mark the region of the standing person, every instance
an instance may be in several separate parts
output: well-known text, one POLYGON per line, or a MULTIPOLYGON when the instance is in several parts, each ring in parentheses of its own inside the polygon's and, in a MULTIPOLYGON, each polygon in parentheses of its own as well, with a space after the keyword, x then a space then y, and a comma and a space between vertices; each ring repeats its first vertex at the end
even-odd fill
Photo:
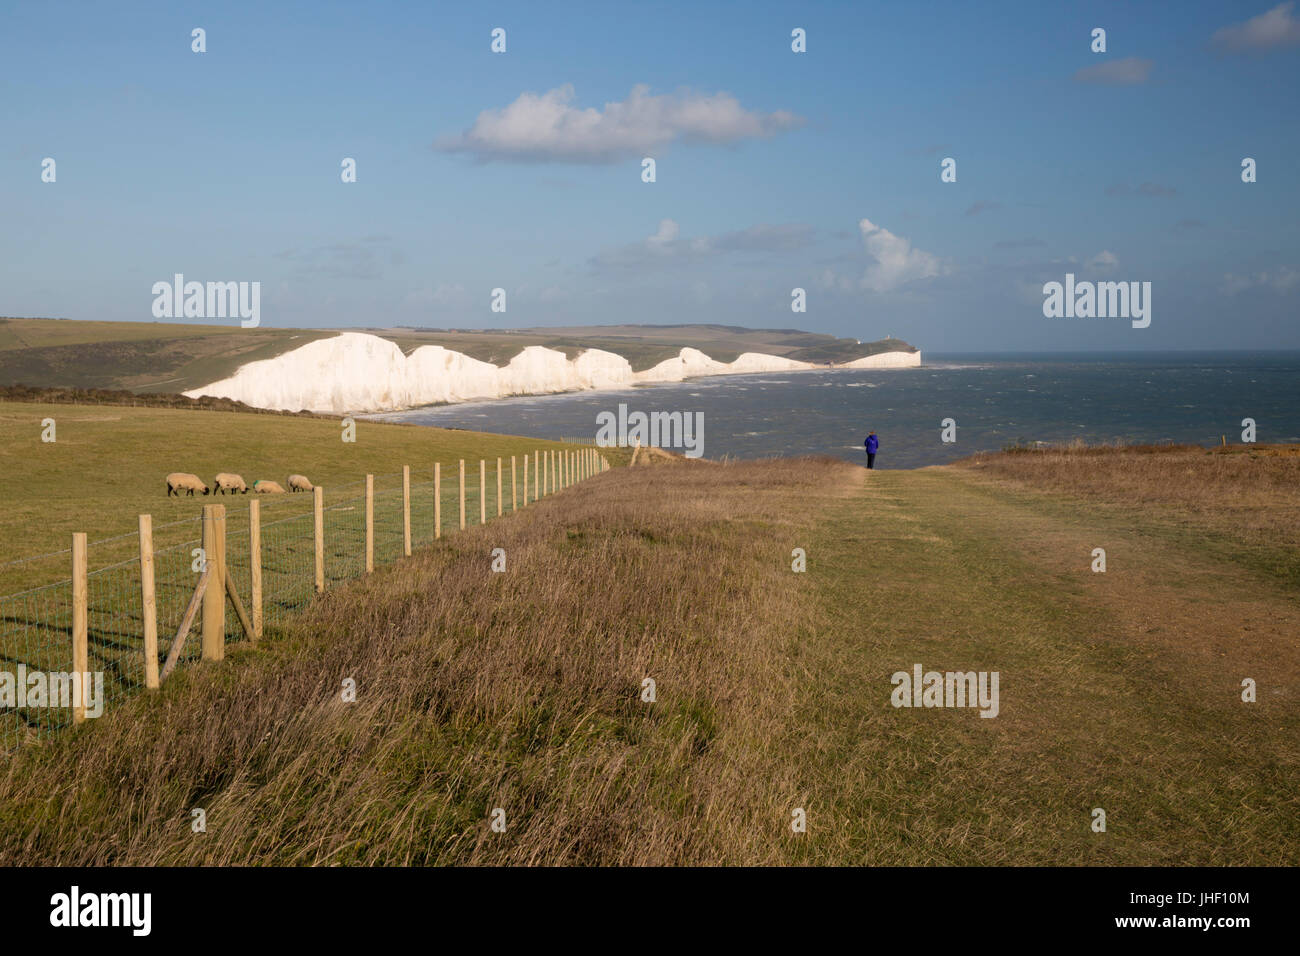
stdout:
POLYGON ((867 469, 874 469, 874 462, 879 445, 879 441, 874 431, 871 431, 864 442, 867 456, 867 469))

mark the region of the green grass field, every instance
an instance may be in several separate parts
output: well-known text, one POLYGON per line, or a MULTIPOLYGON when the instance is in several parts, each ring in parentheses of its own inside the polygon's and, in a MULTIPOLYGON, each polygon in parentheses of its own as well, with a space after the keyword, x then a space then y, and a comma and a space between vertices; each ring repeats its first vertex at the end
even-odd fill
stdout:
MULTIPOLYGON (((272 479, 287 487, 287 474, 300 472, 326 488, 329 497, 359 488, 367 473, 376 475, 379 489, 387 492, 399 485, 403 464, 412 467, 412 483, 432 482, 434 462, 440 462, 445 485, 454 480, 462 457, 473 471, 473 494, 478 495, 477 462, 485 458, 494 472, 496 457, 521 457, 528 451, 565 447, 556 442, 357 420, 355 443, 342 442, 341 421, 169 409, 0 403, 0 551, 0 564, 33 554, 67 548, 71 532, 84 531, 91 541, 132 532, 139 513, 150 513, 156 525, 198 517, 202 504, 225 500, 232 508, 247 502, 245 497, 167 498, 164 477, 171 471, 193 472, 209 484, 219 471, 239 473, 250 486, 259 478, 272 479), (57 441, 43 443, 41 421, 54 418, 57 441)), ((294 513, 307 507, 307 495, 260 496, 267 514, 294 513)), ((91 550, 91 567, 120 559, 121 552, 91 550)), ((6 578, 0 569, 0 594, 35 581, 6 578)))
MULTIPOLYGON (((93 669, 105 671, 109 698, 114 701, 139 688, 143 680, 142 619, 139 603, 138 514, 152 515, 162 654, 180 620, 196 580, 191 549, 200 545, 202 505, 220 503, 227 507, 229 566, 238 591, 249 594, 249 503, 259 501, 267 620, 277 621, 306 603, 313 592, 313 523, 311 494, 167 496, 164 478, 169 471, 191 471, 210 485, 217 470, 241 473, 248 484, 266 477, 287 488, 289 472, 304 473, 325 490, 326 580, 336 584, 360 574, 364 564, 366 474, 374 475, 374 554, 379 565, 398 559, 404 548, 402 468, 410 466, 412 545, 423 546, 434 540, 437 521, 445 535, 460 529, 459 465, 465 460, 466 527, 512 512, 524 502, 524 456, 575 447, 520 438, 363 421, 356 422, 356 443, 342 442, 342 421, 171 409, 0 403, 0 584, 0 660, 43 670, 66 670, 70 645, 70 533, 82 531, 89 537, 89 642, 93 669), (55 442, 41 442, 42 419, 55 420, 55 442), (435 506, 434 463, 441 468, 440 510, 435 506), (486 488, 480 492, 480 460, 485 461, 486 488), (501 459, 501 496, 498 500, 497 459, 501 459)), ((31 733, 49 729, 67 716, 49 711, 29 713, 31 733)), ((8 746, 22 728, 8 713, 0 724, 0 747, 8 746)), ((536 473, 529 463, 527 499, 537 493, 536 473)), ((231 638, 241 634, 233 609, 227 615, 231 638)), ((191 641, 182 660, 195 659, 200 647, 191 641)))

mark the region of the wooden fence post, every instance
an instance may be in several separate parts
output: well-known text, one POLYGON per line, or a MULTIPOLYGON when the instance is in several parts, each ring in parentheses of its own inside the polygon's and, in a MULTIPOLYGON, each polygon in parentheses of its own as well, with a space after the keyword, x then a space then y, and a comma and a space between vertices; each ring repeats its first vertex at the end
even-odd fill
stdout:
POLYGON ((72 713, 74 724, 84 722, 87 690, 88 656, 88 590, 87 537, 85 533, 72 533, 72 668, 74 675, 73 690, 77 692, 72 700, 72 713))
POLYGON ((367 473, 366 478, 365 501, 365 570, 367 574, 373 572, 374 560, 374 544, 373 475, 367 473))
POLYGON ((225 585, 224 551, 225 505, 205 505, 203 509, 203 543, 204 559, 210 577, 203 597, 202 610, 202 659, 206 661, 221 661, 224 657, 225 585))
POLYGON ((480 524, 486 524, 486 461, 480 458, 480 524))
POLYGON ((323 494, 323 489, 319 484, 313 487, 314 535, 314 555, 315 589, 318 594, 325 590, 324 566, 323 494))
MULTIPOLYGON (((511 455, 512 475, 511 487, 512 491, 512 513, 518 510, 518 503, 516 479, 517 475, 516 466, 516 456, 511 455)), ((525 487, 526 485, 526 475, 525 477, 525 487)))
POLYGON ((463 532, 466 526, 465 483, 465 464, 464 459, 459 459, 459 510, 460 528, 463 532))
POLYGON ((145 684, 147 689, 157 689, 160 685, 157 640, 157 617, 154 556, 151 515, 143 514, 139 516, 139 548, 141 575, 141 598, 145 684))
POLYGON ((540 452, 535 449, 534 456, 534 501, 536 502, 540 496, 539 493, 540 466, 540 452))
POLYGON ((250 610, 253 633, 250 638, 254 641, 260 640, 263 633, 263 588, 260 531, 260 502, 254 498, 249 503, 250 580, 250 610))
POLYGON ((498 456, 497 461, 496 477, 497 483, 497 517, 503 516, 503 487, 502 464, 502 458, 498 456))
POLYGON ((408 557, 412 554, 410 504, 410 467, 404 464, 403 469, 403 513, 404 535, 404 555, 408 557))
POLYGON ((441 486, 440 463, 435 463, 434 470, 434 493, 435 501, 434 506, 435 516, 435 539, 441 538, 441 486))

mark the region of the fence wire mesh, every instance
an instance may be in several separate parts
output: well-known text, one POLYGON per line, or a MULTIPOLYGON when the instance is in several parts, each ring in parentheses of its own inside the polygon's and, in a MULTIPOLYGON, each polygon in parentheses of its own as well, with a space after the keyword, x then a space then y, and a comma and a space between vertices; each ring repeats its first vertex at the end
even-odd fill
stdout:
MULTIPOLYGON (((73 582, 67 578, 0 596, 0 753, 71 725, 73 711, 61 678, 73 670, 73 582)), ((101 565, 86 575, 87 667, 93 676, 86 714, 94 717, 145 687, 144 618, 138 535, 123 534, 89 543, 89 563, 101 565)), ((227 498, 225 544, 227 576, 252 615, 252 545, 248 501, 258 500, 263 628, 280 626, 315 595, 315 520, 312 494, 227 498)), ((159 671, 170 653, 204 567, 202 519, 197 516, 154 526, 153 562, 159 671)), ((498 462, 489 459, 481 476, 478 460, 465 462, 464 509, 466 528, 507 515, 555 491, 555 462, 530 454, 526 475, 520 454, 512 477, 510 458, 502 458, 498 493, 498 462), (543 467, 541 484, 536 470, 539 460, 543 467)), ((362 480, 325 491, 322 513, 324 585, 329 588, 365 573, 367 528, 366 483, 362 480)), ((459 463, 442 464, 440 489, 436 489, 432 469, 411 472, 409 496, 410 536, 412 551, 460 529, 459 463)), ((405 549, 403 476, 399 473, 373 476, 373 560, 376 567, 401 559, 405 549)), ((8 563, 38 568, 27 576, 61 577, 71 572, 70 548, 8 563)), ((201 660, 200 614, 196 614, 178 658, 178 667, 201 660)), ((225 641, 248 640, 231 601, 225 601, 225 641)))

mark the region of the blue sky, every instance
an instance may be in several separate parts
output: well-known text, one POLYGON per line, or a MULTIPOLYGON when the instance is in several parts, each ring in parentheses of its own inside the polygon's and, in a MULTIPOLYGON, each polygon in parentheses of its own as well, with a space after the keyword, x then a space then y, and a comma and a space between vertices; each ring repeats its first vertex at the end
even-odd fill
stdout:
POLYGON ((151 320, 152 284, 181 271, 188 279, 261 281, 263 325, 496 327, 623 322, 703 322, 807 329, 867 339, 891 333, 929 350, 1300 348, 1300 195, 1294 161, 1300 154, 1300 12, 1294 3, 1238 3, 394 4, 7 4, 0 20, 0 314, 151 320), (1152 322, 1044 318, 1042 283, 1077 278, 1152 282, 1152 322), (1258 161, 1258 182, 1241 182, 1242 157, 1258 161), (340 182, 342 158, 356 158, 357 183, 340 182), (494 287, 507 289, 507 313, 489 311, 494 287), (1106 29, 1107 53, 1090 52, 1092 28, 1106 29), (791 313, 792 288, 807 290, 807 313, 791 313), (940 160, 956 159, 957 182, 940 182, 940 160), (642 157, 656 159, 657 182, 641 182, 642 157), (490 52, 491 30, 506 29, 506 53, 490 52), (793 28, 807 31, 807 53, 791 52, 793 28), (191 52, 192 28, 206 30, 206 53, 191 52), (57 182, 41 182, 43 158, 56 160, 57 182))

